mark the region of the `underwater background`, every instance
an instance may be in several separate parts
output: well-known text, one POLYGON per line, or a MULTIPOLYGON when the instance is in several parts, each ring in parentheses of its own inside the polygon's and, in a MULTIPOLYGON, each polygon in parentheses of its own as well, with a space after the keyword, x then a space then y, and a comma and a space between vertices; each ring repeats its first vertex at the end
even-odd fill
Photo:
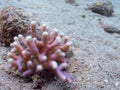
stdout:
POLYGON ((0 50, 0 86, 1 90, 6 90, 4 89, 8 88, 12 90, 29 90, 35 88, 35 89, 48 90, 119 90, 120 88, 120 33, 120 0, 107 0, 111 2, 113 6, 113 11, 114 11, 110 17, 106 16, 96 13, 92 12, 89 8, 92 4, 97 3, 99 7, 99 2, 106 1, 106 0, 0 0, 0 10, 1 10, 6 7, 11 7, 13 6, 21 8, 27 12, 30 16, 31 21, 35 20, 41 24, 45 24, 51 28, 57 28, 60 33, 64 33, 65 35, 69 37, 69 39, 72 43, 71 48, 71 52, 72 54, 69 59, 70 61, 70 66, 68 72, 70 72, 73 77, 73 82, 68 84, 69 83, 62 82, 57 79, 48 81, 47 83, 44 79, 42 82, 38 81, 36 85, 36 77, 33 77, 34 80, 28 79, 27 80, 14 73, 8 72, 7 68, 6 70, 7 64, 7 59, 8 59, 7 55, 8 51, 9 53, 10 47, 5 47, 0 44, 1 45, 0 50), (74 2, 69 2, 72 1, 74 2))

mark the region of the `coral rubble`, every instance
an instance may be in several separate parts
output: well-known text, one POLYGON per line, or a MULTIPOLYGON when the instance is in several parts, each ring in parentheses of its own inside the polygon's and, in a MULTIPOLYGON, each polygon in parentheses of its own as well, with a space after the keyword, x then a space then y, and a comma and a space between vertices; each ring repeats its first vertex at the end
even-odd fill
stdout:
POLYGON ((31 31, 31 35, 25 37, 20 34, 16 37, 14 37, 14 42, 9 45, 12 47, 10 53, 8 53, 8 56, 11 58, 9 59, 10 67, 14 70, 20 72, 23 77, 32 76, 30 75, 38 74, 42 73, 43 70, 46 70, 53 73, 54 74, 61 80, 64 81, 71 82, 71 76, 66 72, 65 68, 68 67, 65 56, 70 46, 70 42, 68 41, 68 37, 58 33, 57 29, 53 30, 50 30, 47 26, 43 25, 40 26, 38 32, 36 30, 36 22, 34 21, 30 24, 32 24, 31 31))
POLYGON ((21 8, 18 8, 13 6, 11 7, 7 7, 3 8, 0 12, 0 41, 4 43, 6 45, 4 46, 9 46, 10 42, 14 41, 13 40, 13 37, 19 34, 26 34, 27 31, 31 29, 29 29, 30 24, 29 15, 26 11, 21 8))

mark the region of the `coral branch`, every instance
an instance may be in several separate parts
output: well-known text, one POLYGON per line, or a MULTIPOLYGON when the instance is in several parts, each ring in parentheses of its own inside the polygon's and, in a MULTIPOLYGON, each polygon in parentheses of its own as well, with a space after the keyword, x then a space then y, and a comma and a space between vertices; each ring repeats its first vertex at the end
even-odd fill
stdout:
POLYGON ((60 80, 64 81, 71 82, 71 80, 70 76, 66 71, 65 73, 65 68, 69 66, 68 65, 66 62, 65 56, 70 46, 70 42, 68 41, 68 37, 63 34, 58 34, 58 33, 57 29, 53 30, 51 30, 46 26, 45 25, 41 26, 39 31, 37 33, 36 30, 36 22, 34 21, 30 24, 32 24, 31 29, 32 29, 31 36, 30 35, 25 37, 20 34, 18 37, 14 37, 14 42, 10 45, 12 48, 10 53, 8 54, 11 59, 9 59, 10 67, 13 68, 15 69, 13 70, 19 70, 17 71, 21 72, 22 76, 27 77, 25 76, 30 76, 36 73, 38 74, 42 73, 43 70, 46 70, 54 73, 60 80))
POLYGON ((36 21, 33 21, 31 22, 32 26, 32 33, 31 33, 33 38, 36 37, 36 21))

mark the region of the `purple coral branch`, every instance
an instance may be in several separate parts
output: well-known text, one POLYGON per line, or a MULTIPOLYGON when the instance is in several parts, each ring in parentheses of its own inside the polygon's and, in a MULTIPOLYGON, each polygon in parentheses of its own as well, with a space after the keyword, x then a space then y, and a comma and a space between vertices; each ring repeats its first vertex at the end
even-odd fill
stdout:
POLYGON ((16 61, 18 68, 18 69, 20 72, 23 68, 22 65, 22 60, 19 59, 17 60, 16 61))
POLYGON ((27 77, 32 75, 34 73, 33 70, 29 69, 25 71, 22 73, 23 78, 24 77, 27 77))

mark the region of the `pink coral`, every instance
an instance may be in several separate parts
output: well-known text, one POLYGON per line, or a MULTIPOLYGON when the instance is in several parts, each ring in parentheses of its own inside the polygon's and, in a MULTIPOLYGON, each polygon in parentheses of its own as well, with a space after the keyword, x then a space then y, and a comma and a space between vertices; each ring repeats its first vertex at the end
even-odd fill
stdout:
POLYGON ((34 20, 32 23, 32 28, 31 36, 27 36, 25 37, 21 35, 19 35, 16 37, 14 37, 14 42, 10 44, 12 48, 10 53, 8 54, 10 58, 8 61, 10 62, 10 67, 14 70, 16 71, 17 70, 22 73, 20 74, 24 77, 33 75, 35 73, 39 74, 42 73, 43 70, 47 70, 55 74, 60 80, 64 81, 71 82, 71 78, 69 74, 64 71, 64 70, 68 65, 65 57, 68 50, 70 46, 70 42, 68 41, 68 37, 67 37, 62 34, 58 34, 57 30, 51 30, 44 25, 39 27, 39 29, 36 36, 36 23, 34 20))

